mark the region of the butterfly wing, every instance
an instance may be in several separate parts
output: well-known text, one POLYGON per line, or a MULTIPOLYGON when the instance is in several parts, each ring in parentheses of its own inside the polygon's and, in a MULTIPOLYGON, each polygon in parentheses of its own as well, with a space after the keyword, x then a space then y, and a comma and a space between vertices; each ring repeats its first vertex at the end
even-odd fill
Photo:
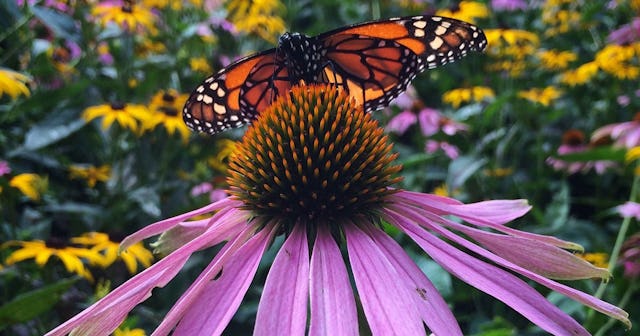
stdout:
POLYGON ((289 90, 291 86, 287 69, 282 55, 278 54, 277 49, 271 49, 254 55, 243 58, 224 68, 217 73, 207 78, 192 92, 183 109, 183 118, 185 122, 191 129, 205 133, 214 134, 249 123, 263 110, 282 92, 289 90))
POLYGON ((470 51, 482 51, 487 43, 484 33, 477 27, 468 23, 454 19, 434 16, 416 16, 388 19, 363 23, 334 30, 315 37, 324 44, 326 64, 318 77, 318 82, 333 83, 348 91, 350 95, 363 105, 367 112, 386 106, 404 90, 417 74, 427 68, 431 69, 454 61, 463 57, 470 51))

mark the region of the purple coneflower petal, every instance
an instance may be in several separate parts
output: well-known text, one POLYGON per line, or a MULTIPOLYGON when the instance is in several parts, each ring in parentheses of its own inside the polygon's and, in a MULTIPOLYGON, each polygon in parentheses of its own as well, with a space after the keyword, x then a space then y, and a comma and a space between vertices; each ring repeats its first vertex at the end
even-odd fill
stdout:
POLYGON ((373 335, 421 335, 425 333, 422 320, 412 297, 404 281, 396 271, 387 256, 373 240, 352 222, 344 226, 350 263, 362 306, 373 335))
POLYGON ((357 311, 353 294, 346 267, 339 248, 337 244, 329 232, 324 226, 319 226, 313 250, 310 269, 311 273, 310 294, 311 314, 309 332, 309 336, 332 335, 351 335, 355 336, 359 334, 357 311))
POLYGON ((384 249, 395 269, 400 274, 400 278, 405 279, 409 286, 409 290, 415 291, 418 295, 414 295, 417 306, 423 319, 433 334, 438 335, 462 335, 462 332, 452 312, 447 304, 436 288, 415 263, 404 251, 401 246, 386 233, 376 228, 374 228, 368 231, 370 235, 381 248, 384 249))
POLYGON ((471 285, 503 302, 546 331, 556 335, 590 335, 585 329, 568 315, 547 300, 527 284, 515 276, 501 269, 469 255, 444 242, 421 228, 417 224, 401 219, 402 215, 389 211, 389 218, 397 225, 431 256, 435 261, 452 274, 471 285))
POLYGON ((125 250, 132 245, 144 239, 164 232, 170 229, 184 221, 195 216, 196 216, 223 209, 229 209, 237 207, 241 202, 227 198, 203 207, 174 217, 159 221, 153 224, 146 226, 125 238, 121 243, 120 250, 125 250))
MULTIPOLYGON (((191 254, 209 243, 211 236, 206 233, 189 242, 155 264, 135 276, 94 304, 47 334, 51 336, 58 335, 65 335, 74 330, 74 335, 108 335, 116 329, 135 306, 148 298, 155 287, 164 287, 180 270, 191 254)), ((209 230, 215 231, 215 227, 209 230)))
MULTIPOLYGON (((387 214, 394 213, 396 217, 391 218, 393 223, 400 225, 405 225, 418 226, 422 225, 434 231, 472 251, 502 266, 510 269, 553 290, 565 295, 581 303, 613 318, 617 319, 631 327, 627 312, 615 306, 601 300, 593 296, 556 282, 513 263, 492 253, 445 229, 440 226, 446 219, 428 213, 418 208, 400 206, 399 211, 387 211, 387 214)), ((416 230, 416 232, 422 232, 422 230, 416 230)))
POLYGON ((259 305, 255 324, 254 335, 304 335, 307 321, 307 309, 309 278, 309 256, 305 225, 296 225, 291 234, 280 249, 274 261, 267 277, 259 305))
POLYGON ((173 335, 220 335, 224 330, 238 308, 255 274, 262 256, 272 237, 274 231, 265 228, 243 244, 239 246, 249 233, 241 235, 235 242, 240 243, 219 253, 214 260, 173 307, 171 311, 153 335, 167 335, 176 319, 180 319, 173 335))

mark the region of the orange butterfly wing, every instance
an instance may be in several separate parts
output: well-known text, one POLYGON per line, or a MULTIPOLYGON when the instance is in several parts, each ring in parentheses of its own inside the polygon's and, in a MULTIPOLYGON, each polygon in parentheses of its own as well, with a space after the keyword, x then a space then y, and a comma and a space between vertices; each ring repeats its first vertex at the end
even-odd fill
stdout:
POLYGON ((187 101, 183 110, 183 119, 190 128, 200 132, 215 134, 230 128, 239 127, 252 121, 260 111, 267 107, 280 92, 285 92, 290 89, 291 85, 285 63, 274 48, 261 53, 243 58, 235 62, 213 75, 204 80, 192 93, 187 101))
POLYGON ((431 69, 454 61, 463 57, 470 51, 482 51, 486 46, 486 37, 478 27, 455 19, 431 16, 414 16, 416 17, 388 19, 363 23, 339 29, 322 34, 317 37, 325 45, 327 63, 317 81, 338 84, 360 103, 364 105, 366 111, 372 111, 386 106, 406 88, 416 75, 427 68, 431 69))

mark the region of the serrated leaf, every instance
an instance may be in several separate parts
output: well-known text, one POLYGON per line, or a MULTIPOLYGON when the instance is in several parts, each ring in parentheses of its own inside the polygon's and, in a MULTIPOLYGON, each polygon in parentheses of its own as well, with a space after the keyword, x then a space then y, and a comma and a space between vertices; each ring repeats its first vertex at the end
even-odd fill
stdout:
POLYGON ((0 307, 0 330, 10 325, 28 321, 49 310, 59 301, 61 295, 67 291, 73 283, 74 283, 80 278, 71 278, 29 292, 18 295, 14 299, 0 307))

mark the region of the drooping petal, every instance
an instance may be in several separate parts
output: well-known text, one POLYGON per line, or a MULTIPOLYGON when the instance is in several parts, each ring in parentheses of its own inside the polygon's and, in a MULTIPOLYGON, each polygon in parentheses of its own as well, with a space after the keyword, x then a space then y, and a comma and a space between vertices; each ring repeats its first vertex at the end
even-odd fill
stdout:
POLYGON ((309 332, 309 336, 340 335, 351 335, 355 336, 359 335, 357 312, 354 297, 346 267, 339 248, 337 244, 325 226, 321 225, 318 230, 311 259, 310 299, 311 313, 309 332))
POLYGON ((391 196, 401 198, 395 203, 402 204, 406 204, 408 202, 415 205, 419 208, 430 212, 437 215, 454 215, 472 224, 484 227, 488 227, 511 235, 523 237, 547 243, 561 248, 582 251, 582 247, 577 244, 559 239, 555 237, 542 235, 516 230, 503 225, 509 221, 522 216, 531 208, 525 200, 488 201, 469 204, 465 204, 449 198, 434 195, 402 191, 391 196))
POLYGON ((484 292, 498 299, 511 307, 544 330, 555 335, 590 335, 585 329, 568 315, 547 300, 522 280, 503 270, 469 255, 444 242, 425 230, 407 220, 402 220, 400 215, 388 212, 390 220, 407 234, 439 264, 449 272, 462 280, 484 292))
POLYGON ((366 317, 373 335, 421 335, 425 333, 422 320, 409 290, 403 281, 397 281, 401 277, 388 259, 385 252, 367 235, 354 224, 350 223, 344 226, 348 252, 354 278, 366 317))
POLYGON ((48 336, 66 335, 73 331, 73 335, 107 336, 111 333, 120 325, 127 315, 135 306, 149 297, 153 288, 165 286, 179 271, 192 253, 208 244, 210 240, 215 239, 215 228, 209 230, 214 233, 213 238, 209 231, 191 241, 126 282, 94 304, 58 327, 46 334, 48 336))
POLYGON ((307 321, 307 309, 309 281, 309 253, 305 226, 298 224, 280 249, 272 265, 266 280, 264 290, 261 297, 258 309, 254 331, 254 335, 304 335, 307 321))
MULTIPOLYGON (((124 250, 136 243, 144 239, 161 233, 171 228, 192 217, 204 214, 223 209, 230 211, 238 206, 239 202, 228 198, 224 199, 201 208, 170 218, 162 220, 144 227, 144 228, 126 237, 121 243, 120 250, 124 250)), ((218 213, 210 220, 214 220, 214 217, 224 215, 222 214, 218 213)))
MULTIPOLYGON (((174 336, 207 335, 220 335, 229 322, 240 305, 243 297, 251 283, 259 264, 261 258, 273 234, 273 228, 264 228, 239 248, 233 247, 224 251, 226 257, 216 258, 183 296, 180 301, 171 309, 178 316, 180 311, 184 309, 184 313, 173 334, 174 336)), ((166 335, 170 329, 164 329, 168 324, 157 329, 153 335, 166 335)))
POLYGON ((376 228, 371 228, 368 232, 378 246, 385 251, 394 267, 398 271, 400 279, 404 279, 410 287, 409 290, 414 291, 418 295, 413 295, 417 306, 423 319, 433 334, 438 335, 462 335, 462 332, 452 312, 447 304, 436 288, 415 263, 406 253, 399 244, 384 232, 376 228))
POLYGON ((439 226, 443 222, 447 222, 447 220, 424 211, 420 214, 415 212, 420 210, 418 208, 401 207, 396 214, 402 213, 401 223, 407 221, 413 225, 423 225, 426 223, 428 228, 459 244, 475 253, 496 263, 501 266, 508 268, 551 289, 567 296, 595 310, 621 321, 630 328, 631 324, 628 318, 628 313, 617 307, 601 300, 593 296, 556 282, 515 264, 498 256, 439 226))
POLYGON ((469 228, 462 225, 456 225, 460 230, 471 237, 494 253, 520 266, 544 276, 552 279, 571 280, 594 278, 608 279, 611 276, 608 270, 603 268, 599 268, 569 252, 552 245, 542 242, 521 237, 517 237, 492 233, 476 229, 469 228))

